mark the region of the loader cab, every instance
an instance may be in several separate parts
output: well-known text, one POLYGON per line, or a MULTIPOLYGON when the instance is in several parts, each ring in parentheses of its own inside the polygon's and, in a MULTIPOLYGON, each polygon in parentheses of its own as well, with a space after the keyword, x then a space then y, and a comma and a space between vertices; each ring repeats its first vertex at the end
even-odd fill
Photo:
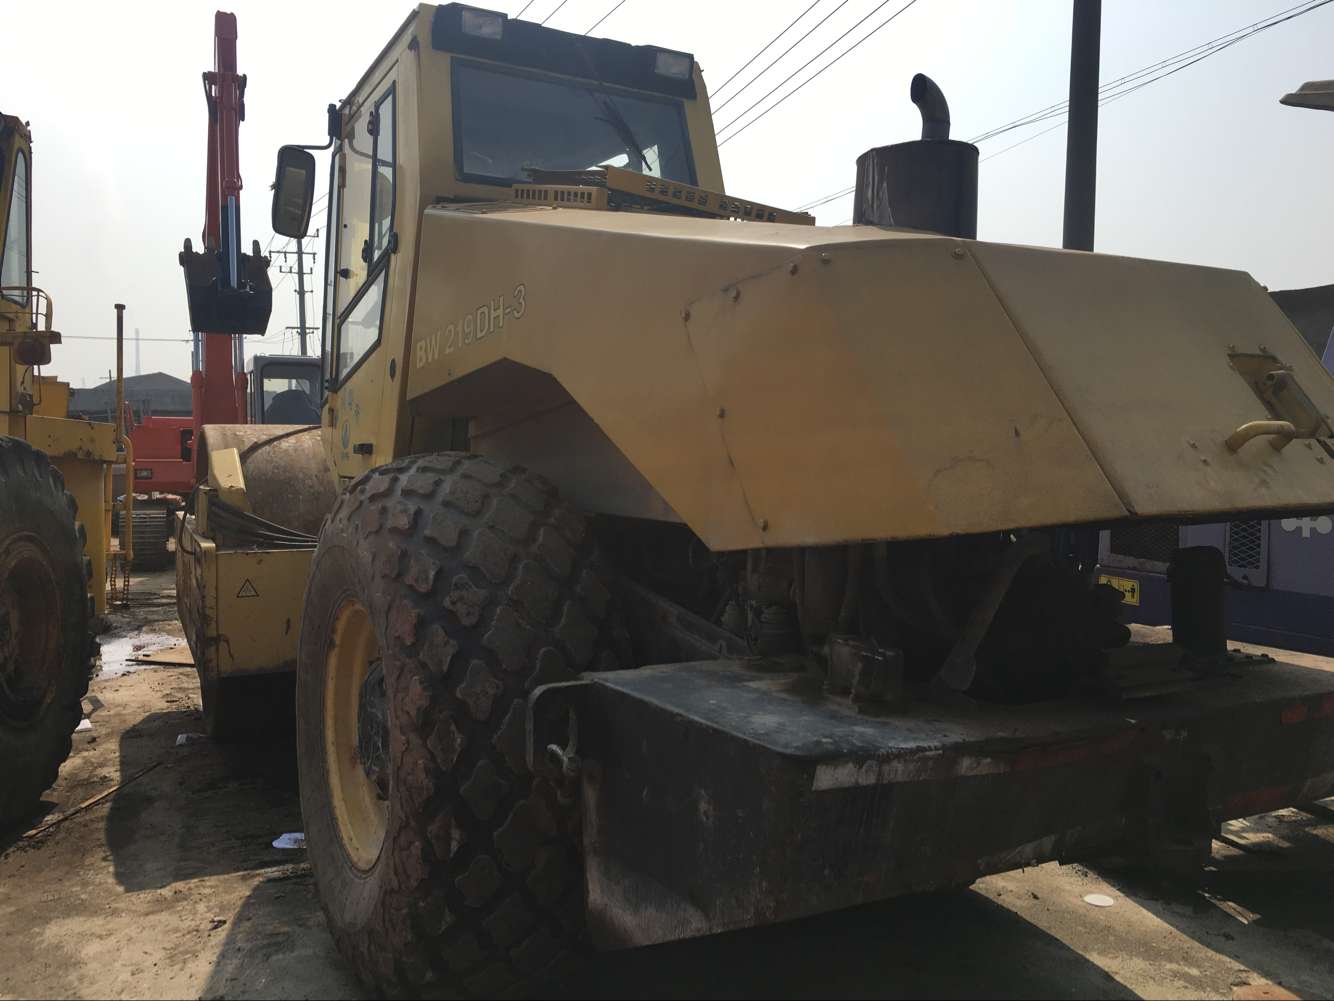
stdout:
POLYGON ((32 286, 31 244, 31 134, 19 117, 0 114, 0 413, 17 410, 28 412, 43 401, 34 369, 51 361, 51 344, 60 342, 60 335, 51 329, 52 304, 45 292, 32 286))
POLYGON ((31 214, 30 209, 31 153, 29 132, 19 118, 0 114, 0 330, 16 330, 27 318, 31 281, 31 214))
MULTIPOLYGON (((410 437, 449 435, 448 429, 413 426, 404 395, 408 324, 417 279, 412 270, 422 213, 431 207, 513 201, 513 186, 552 171, 578 171, 607 164, 721 192, 722 176, 703 77, 691 54, 568 33, 461 4, 418 6, 330 120, 331 157, 327 190, 322 348, 326 443, 333 466, 345 480, 410 448, 410 437)), ((275 187, 275 230, 283 186, 281 164, 275 187)))

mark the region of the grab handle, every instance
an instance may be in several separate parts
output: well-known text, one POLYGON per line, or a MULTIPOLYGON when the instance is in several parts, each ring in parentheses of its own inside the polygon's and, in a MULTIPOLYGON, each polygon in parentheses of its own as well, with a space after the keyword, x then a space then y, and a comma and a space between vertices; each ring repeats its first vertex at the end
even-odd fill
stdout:
POLYGON ((1226 438, 1225 444, 1229 451, 1236 453, 1248 442, 1257 437, 1274 436, 1269 445, 1276 451, 1281 451, 1296 437, 1297 431, 1292 422, 1280 420, 1259 420, 1247 422, 1239 427, 1226 438))

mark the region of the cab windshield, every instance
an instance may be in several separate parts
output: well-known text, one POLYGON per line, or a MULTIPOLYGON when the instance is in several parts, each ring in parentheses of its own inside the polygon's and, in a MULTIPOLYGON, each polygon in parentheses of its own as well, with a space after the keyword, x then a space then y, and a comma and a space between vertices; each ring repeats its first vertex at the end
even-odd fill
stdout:
POLYGON ((260 422, 267 424, 319 424, 319 408, 320 394, 317 386, 318 372, 312 365, 270 364, 263 365, 261 379, 261 407, 260 422))
POLYGON ((453 77, 456 156, 463 180, 506 185, 530 180, 525 169, 580 170, 607 164, 686 183, 696 183, 681 101, 634 94, 567 79, 550 78, 455 59, 453 77))

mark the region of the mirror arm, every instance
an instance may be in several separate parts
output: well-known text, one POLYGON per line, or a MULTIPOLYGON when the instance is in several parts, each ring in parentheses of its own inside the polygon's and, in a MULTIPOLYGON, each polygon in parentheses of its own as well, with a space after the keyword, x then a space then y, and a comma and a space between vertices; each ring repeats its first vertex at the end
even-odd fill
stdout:
POLYGON ((341 136, 342 124, 342 115, 336 104, 330 103, 326 110, 328 119, 327 140, 323 145, 305 144, 290 144, 297 148, 312 151, 324 151, 332 148, 336 140, 341 136))

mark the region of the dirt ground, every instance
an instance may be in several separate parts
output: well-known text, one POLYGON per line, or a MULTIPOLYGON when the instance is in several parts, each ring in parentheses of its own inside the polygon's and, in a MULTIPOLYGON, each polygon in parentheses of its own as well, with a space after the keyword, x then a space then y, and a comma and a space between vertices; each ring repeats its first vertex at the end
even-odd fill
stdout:
MULTIPOLYGON (((92 730, 76 735, 75 751, 32 826, 55 822, 44 834, 0 833, 0 997, 359 998, 362 994, 335 952, 325 929, 303 852, 270 847, 277 835, 301 830, 293 746, 285 738, 263 746, 226 747, 178 736, 202 730, 197 683, 191 669, 127 665, 136 650, 179 644, 169 573, 135 581, 136 609, 104 637, 104 672, 93 684, 88 702, 92 730), (80 812, 69 812, 113 788, 115 793, 80 812)), ((599 957, 585 976, 552 989, 567 997, 944 997, 1326 997, 1334 993, 1334 810, 1317 804, 1308 812, 1284 811, 1229 825, 1202 884, 1189 885, 1050 865, 981 880, 970 891, 900 900, 781 926, 599 957), (1082 898, 1105 893, 1113 906, 1096 908, 1082 898)))

